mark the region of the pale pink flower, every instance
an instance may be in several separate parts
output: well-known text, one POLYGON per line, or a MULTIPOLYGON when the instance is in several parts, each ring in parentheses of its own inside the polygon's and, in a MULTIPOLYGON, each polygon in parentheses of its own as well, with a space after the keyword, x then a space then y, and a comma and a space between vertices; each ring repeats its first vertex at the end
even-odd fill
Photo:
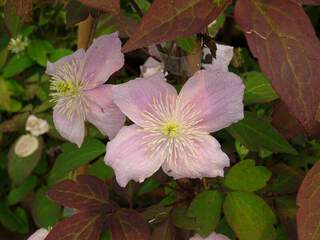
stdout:
POLYGON ((124 63, 124 57, 121 51, 121 43, 116 33, 109 35, 100 37, 94 41, 87 51, 83 49, 78 50, 74 53, 61 59, 54 63, 48 62, 46 73, 52 76, 51 83, 51 94, 56 104, 54 108, 53 116, 54 124, 58 131, 63 137, 76 144, 80 147, 83 141, 85 134, 85 120, 96 126, 101 132, 111 138, 115 136, 124 123, 125 119, 119 108, 115 106, 112 100, 112 85, 103 85, 112 74, 121 68, 124 63))
MULTIPOLYGON (((229 72, 228 71, 228 66, 230 63, 233 57, 233 49, 235 49, 231 46, 219 44, 216 44, 217 48, 216 53, 216 58, 213 58, 211 64, 203 64, 203 67, 208 70, 215 71, 229 72)), ((208 48, 204 48, 203 51, 203 55, 206 56, 207 54, 211 54, 210 50, 208 48)))
POLYGON ((49 231, 43 228, 39 229, 26 240, 44 240, 47 236, 49 233, 49 231))
POLYGON ((215 233, 214 231, 213 233, 208 236, 209 237, 203 238, 199 235, 197 234, 188 240, 230 240, 229 238, 224 235, 215 233))
POLYGON ((112 166, 116 174, 117 182, 124 187, 131 179, 141 182, 154 173, 161 167, 169 175, 177 179, 185 177, 194 178, 224 176, 223 168, 229 165, 229 157, 221 150, 219 142, 209 134, 222 129, 243 118, 243 93, 244 87, 240 78, 236 74, 225 72, 214 72, 206 70, 201 70, 188 80, 178 96, 175 88, 166 82, 162 74, 155 75, 148 78, 139 78, 115 87, 113 97, 115 103, 135 124, 122 128, 114 139, 107 144, 107 151, 105 159, 106 164, 112 166))

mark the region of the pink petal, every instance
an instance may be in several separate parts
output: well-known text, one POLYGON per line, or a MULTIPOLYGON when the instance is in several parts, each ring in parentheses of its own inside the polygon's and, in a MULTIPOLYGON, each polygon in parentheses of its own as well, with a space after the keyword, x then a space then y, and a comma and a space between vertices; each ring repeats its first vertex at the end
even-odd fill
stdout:
POLYGON ((173 160, 166 160, 162 167, 165 172, 176 179, 181 178, 195 178, 212 177, 223 176, 224 174, 223 168, 229 166, 229 157, 221 150, 221 147, 216 139, 209 135, 204 135, 201 139, 195 140, 189 146, 194 152, 193 157, 191 154, 187 155, 178 148, 177 151, 178 151, 177 158, 173 160))
POLYGON ((60 109, 59 102, 54 108, 53 114, 53 118, 54 124, 57 130, 60 134, 63 137, 71 142, 77 144, 79 148, 80 147, 83 141, 85 133, 85 127, 83 118, 82 118, 76 113, 72 114, 69 118, 66 114, 62 114, 60 109))
MULTIPOLYGON (((213 71, 219 71, 228 72, 228 66, 230 63, 233 57, 233 48, 234 47, 225 45, 217 44, 216 58, 213 58, 212 63, 213 64, 205 64, 203 65, 205 69, 213 71)), ((204 52, 209 52, 206 50, 204 50, 204 52)))
POLYGON ((244 86, 240 77, 230 72, 213 72, 206 70, 202 70, 195 73, 195 75, 188 80, 182 89, 180 95, 183 106, 193 105, 196 106, 201 115, 202 121, 200 124, 210 132, 217 131, 230 125, 242 119, 243 119, 244 113, 243 98, 244 86))
POLYGON ((165 101, 168 97, 175 98, 177 94, 174 87, 163 80, 165 78, 163 74, 158 74, 150 77, 144 78, 139 78, 135 79, 123 84, 115 86, 113 93, 113 97, 115 104, 119 107, 121 111, 129 117, 132 121, 143 127, 145 119, 143 117, 143 113, 147 111, 152 112, 153 110, 151 105, 154 103, 154 100, 162 99, 161 102, 165 101))
POLYGON ((87 106, 87 112, 86 116, 87 120, 97 127, 102 133, 106 135, 111 139, 116 135, 125 122, 125 116, 116 105, 112 101, 112 85, 102 85, 94 89, 85 91, 85 95, 87 106))
POLYGON ((205 238, 203 238, 199 235, 197 234, 188 240, 229 240, 229 238, 222 234, 218 234, 213 232, 212 234, 205 238))
POLYGON ((111 75, 115 72, 122 68, 124 61, 124 56, 121 50, 121 42, 119 38, 117 33, 112 33, 114 34, 102 36, 96 39, 86 52, 86 62, 84 68, 84 80, 88 84, 87 89, 93 88, 106 82, 111 75))
POLYGON ((123 127, 115 138, 107 144, 107 152, 105 158, 106 164, 111 166, 115 172, 116 178, 120 186, 125 187, 130 180, 134 180, 139 182, 143 182, 147 178, 149 177, 159 169, 163 162, 161 158, 160 154, 155 156, 151 156, 147 149, 147 145, 145 137, 148 136, 142 130, 141 128, 136 125, 132 125, 123 127))
POLYGON ((52 63, 48 61, 47 64, 46 74, 51 75, 57 74, 56 73, 57 68, 58 68, 62 66, 62 65, 66 63, 70 63, 73 61, 80 61, 84 59, 85 57, 85 53, 84 49, 80 49, 78 50, 72 54, 64 57, 53 63, 52 63))
POLYGON ((47 236, 49 234, 48 230, 47 230, 43 228, 42 228, 38 230, 27 239, 28 240, 44 240, 47 236))

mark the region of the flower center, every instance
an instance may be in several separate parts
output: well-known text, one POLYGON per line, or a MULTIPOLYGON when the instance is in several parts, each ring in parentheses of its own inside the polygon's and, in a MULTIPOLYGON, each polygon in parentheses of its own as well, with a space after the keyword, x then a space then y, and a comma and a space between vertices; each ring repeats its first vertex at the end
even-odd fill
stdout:
POLYGON ((58 66, 58 68, 56 72, 52 77, 50 82, 50 86, 51 94, 50 94, 55 102, 62 98, 72 98, 77 97, 79 96, 82 89, 84 88, 83 83, 81 80, 82 69, 83 65, 81 62, 77 61, 71 61, 73 62, 63 64, 62 66, 58 66))
POLYGON ((179 123, 175 121, 170 121, 166 123, 165 123, 161 129, 163 134, 171 138, 173 138, 179 136, 181 133, 182 125, 179 123))

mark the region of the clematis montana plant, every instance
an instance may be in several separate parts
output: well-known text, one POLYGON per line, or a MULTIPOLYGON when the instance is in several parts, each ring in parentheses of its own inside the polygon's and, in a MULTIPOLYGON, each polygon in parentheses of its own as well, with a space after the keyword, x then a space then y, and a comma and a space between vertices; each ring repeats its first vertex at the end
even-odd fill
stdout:
POLYGON ((76 144, 80 147, 83 141, 85 134, 85 121, 88 121, 94 125, 104 134, 111 138, 113 138, 124 123, 125 117, 118 108, 112 101, 112 85, 103 85, 112 74, 121 68, 124 63, 124 57, 121 51, 121 42, 116 32, 113 34, 104 36, 97 38, 87 51, 80 49, 71 55, 63 58, 54 63, 48 63, 46 73, 52 76, 50 88, 52 92, 51 95, 56 103, 53 114, 53 118, 55 126, 58 131, 63 137, 76 144))
POLYGON ((194 178, 223 176, 223 168, 229 166, 229 157, 222 151, 219 142, 209 133, 222 129, 243 118, 243 95, 244 87, 240 78, 235 74, 228 72, 217 72, 206 70, 201 70, 188 80, 178 95, 175 88, 164 80, 164 75, 160 74, 145 78, 139 78, 114 87, 113 98, 115 103, 135 124, 122 128, 114 139, 107 144, 107 152, 104 161, 115 170, 117 182, 124 187, 131 179, 141 182, 154 173, 161 167, 169 175, 176 179, 185 177, 194 178))

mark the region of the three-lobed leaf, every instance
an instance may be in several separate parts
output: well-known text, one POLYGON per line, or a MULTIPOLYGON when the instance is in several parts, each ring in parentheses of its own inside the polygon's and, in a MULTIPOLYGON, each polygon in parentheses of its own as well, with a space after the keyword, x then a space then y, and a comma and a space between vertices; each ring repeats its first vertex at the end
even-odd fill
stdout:
POLYGON ((297 200, 297 205, 299 206, 297 214, 297 220, 298 234, 299 240, 315 240, 320 238, 320 203, 319 198, 320 200, 320 190, 319 186, 320 178, 320 161, 318 161, 307 174, 303 181, 298 193, 297 200))
POLYGON ((224 181, 224 185, 232 190, 247 191, 251 192, 256 191, 265 187, 272 174, 266 167, 262 166, 255 166, 255 160, 243 160, 238 163, 231 168, 226 175, 224 181))
POLYGON ((256 195, 252 193, 246 192, 229 192, 226 197, 223 208, 226 219, 229 224, 236 234, 239 239, 244 240, 276 240, 276 231, 274 225, 276 222, 276 218, 273 212, 269 206, 265 203, 263 199, 256 195))

